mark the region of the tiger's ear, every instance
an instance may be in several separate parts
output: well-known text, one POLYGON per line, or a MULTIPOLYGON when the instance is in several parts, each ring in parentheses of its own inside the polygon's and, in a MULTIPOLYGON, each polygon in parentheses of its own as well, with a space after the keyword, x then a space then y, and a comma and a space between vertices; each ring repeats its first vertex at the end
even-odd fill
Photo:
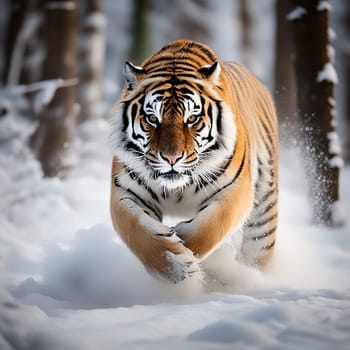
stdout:
POLYGON ((199 69, 198 71, 203 77, 204 78, 210 81, 215 85, 217 86, 220 85, 220 79, 221 67, 219 63, 217 62, 212 63, 214 64, 208 65, 207 65, 199 69))
POLYGON ((139 80, 140 82, 141 77, 144 73, 144 71, 142 67, 134 65, 132 62, 128 61, 124 63, 124 71, 123 69, 124 76, 128 85, 128 90, 133 90, 137 87, 139 80))

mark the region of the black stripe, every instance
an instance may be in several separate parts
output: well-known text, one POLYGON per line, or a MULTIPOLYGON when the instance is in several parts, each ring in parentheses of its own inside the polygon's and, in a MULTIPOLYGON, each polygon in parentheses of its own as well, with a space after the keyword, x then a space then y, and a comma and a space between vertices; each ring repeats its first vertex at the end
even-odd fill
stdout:
MULTIPOLYGON (((128 197, 122 197, 121 199, 120 197, 120 202, 125 200, 129 200, 133 202, 138 206, 140 206, 140 205, 135 199, 128 197)), ((160 222, 161 220, 161 219, 157 214, 151 207, 147 207, 159 220, 160 222)), ((145 214, 149 215, 150 217, 150 213, 146 210, 143 210, 145 214)))
MULTIPOLYGON (((162 65, 153 67, 148 67, 146 71, 147 74, 152 74, 161 72, 166 73, 177 73, 185 71, 192 72, 196 70, 197 68, 196 66, 188 63, 184 61, 183 62, 177 61, 172 58, 173 59, 168 59, 162 60, 162 64, 160 61, 159 63, 162 65), (166 64, 169 63, 168 67, 166 64)), ((158 64, 158 60, 157 63, 158 64)))
MULTIPOLYGON (((274 145, 273 140, 270 131, 264 122, 261 119, 261 125, 262 125, 265 132, 265 134, 268 139, 270 143, 270 145, 267 145, 266 141, 265 144, 265 145, 271 161, 272 157, 272 153, 273 143, 274 145)), ((269 165, 272 165, 272 163, 270 164, 269 162, 269 165)))
POLYGON ((220 147, 220 146, 219 142, 216 141, 213 145, 203 151, 202 154, 210 153, 211 152, 219 149, 220 147))
POLYGON ((273 242, 261 248, 261 250, 267 250, 265 251, 269 250, 274 247, 276 241, 273 241, 273 242))
POLYGON ((119 188, 120 186, 121 188, 118 177, 114 177, 113 181, 115 186, 119 188))
POLYGON ((131 116, 133 120, 135 120, 137 116, 137 105, 138 104, 134 103, 131 108, 131 116))
POLYGON ((269 191, 255 204, 255 206, 256 208, 261 205, 265 202, 274 194, 275 190, 276 189, 273 189, 269 191))
POLYGON ((164 66, 167 62, 170 63, 176 63, 175 68, 177 68, 177 66, 182 64, 185 65, 189 66, 195 69, 198 69, 196 68, 202 64, 197 60, 193 58, 190 58, 192 59, 177 57, 175 59, 173 54, 169 54, 171 55, 162 55, 154 58, 149 62, 147 64, 145 68, 147 73, 153 71, 153 68, 158 66, 160 63, 164 68, 164 66))
POLYGON ((186 161, 183 162, 183 164, 193 163, 191 162, 193 162, 193 159, 189 159, 196 155, 196 152, 195 151, 193 152, 186 157, 186 161))
POLYGON ((132 127, 132 138, 137 140, 140 139, 145 141, 145 137, 139 134, 136 134, 134 127, 135 123, 135 119, 136 119, 138 113, 137 112, 137 105, 135 102, 131 108, 132 127))
POLYGON ((159 202, 158 196, 156 194, 145 182, 145 181, 141 176, 139 173, 135 172, 128 168, 126 168, 126 170, 130 178, 134 181, 135 181, 149 193, 153 199, 159 202))
MULTIPOLYGON (((213 117, 211 104, 210 106, 210 103, 207 111, 207 115, 210 121, 210 126, 208 134, 206 137, 202 137, 202 140, 207 140, 209 144, 214 138, 212 135, 213 117)), ((202 105, 204 108, 205 102, 205 100, 202 96, 201 98, 202 105)))
POLYGON ((191 42, 188 46, 189 50, 188 51, 193 54, 196 55, 206 61, 208 60, 208 58, 212 61, 216 61, 216 58, 210 50, 195 42, 191 42), (202 52, 205 56, 199 55, 198 52, 191 50, 192 48, 196 48, 202 52))
POLYGON ((277 218, 277 213, 273 214, 273 215, 269 217, 264 220, 253 223, 248 224, 247 227, 259 227, 263 226, 268 223, 272 221, 276 218, 277 218))
POLYGON ((160 222, 162 219, 162 214, 160 210, 156 207, 154 207, 154 208, 139 196, 136 193, 129 189, 126 189, 120 186, 124 190, 129 193, 133 196, 145 207, 149 210, 153 212, 154 214, 159 220, 160 222))
POLYGON ((254 241, 263 239, 273 234, 274 233, 275 233, 277 227, 273 227, 273 228, 266 232, 261 235, 257 236, 256 236, 250 239, 254 240, 254 241))
POLYGON ((174 80, 170 74, 166 74, 166 75, 169 79, 158 82, 153 82, 153 83, 149 85, 149 89, 153 94, 157 94, 160 93, 156 90, 163 86, 168 84, 173 85, 170 87, 166 89, 169 89, 174 88, 181 91, 182 88, 178 87, 179 86, 184 85, 193 89, 194 90, 199 91, 197 85, 188 80, 184 80, 184 81, 177 79, 176 84, 176 86, 173 86, 174 82, 174 80))
POLYGON ((200 210, 199 208, 198 213, 204 210, 209 206, 207 205, 202 206, 204 207, 200 207, 200 210))
POLYGON ((216 122, 217 126, 217 130, 220 135, 222 132, 222 107, 220 102, 218 101, 216 101, 216 106, 218 110, 217 118, 216 122))
POLYGON ((164 200, 165 199, 168 197, 168 193, 166 189, 163 188, 162 193, 161 191, 161 196, 164 200))
MULTIPOLYGON (((130 189, 126 189, 120 185, 118 177, 114 177, 113 181, 115 186, 119 188, 120 188, 136 197, 142 204, 154 213, 154 214, 159 220, 160 221, 162 220, 162 216, 161 211, 157 208, 153 208, 137 195, 132 191, 130 189)), ((119 200, 129 199, 133 201, 137 204, 140 205, 133 199, 128 197, 124 197, 119 200)))
POLYGON ((193 101, 193 98, 194 94, 192 90, 187 88, 188 87, 182 87, 178 88, 174 88, 179 91, 184 95, 186 95, 189 99, 190 97, 193 101))
POLYGON ((129 105, 129 103, 128 101, 124 101, 123 104, 123 112, 122 116, 123 120, 123 126, 122 131, 125 132, 126 132, 127 129, 129 124, 128 113, 127 113, 129 105))
POLYGON ((237 180, 241 173, 243 169, 245 163, 246 155, 246 151, 244 151, 244 152, 241 163, 234 177, 231 181, 221 188, 209 196, 203 201, 201 202, 201 206, 207 201, 209 200, 228 187, 235 183, 236 179, 237 180))
POLYGON ((208 180, 204 178, 201 176, 199 176, 201 181, 200 182, 196 187, 195 192, 196 193, 203 188, 210 184, 214 182, 225 173, 225 172, 231 163, 233 158, 231 157, 226 161, 225 165, 218 170, 213 174, 208 174, 209 178, 208 180))
POLYGON ((130 151, 137 155, 143 155, 143 152, 139 146, 135 144, 131 141, 130 141, 124 146, 126 150, 130 151))
MULTIPOLYGON (((178 78, 187 78, 198 79, 198 78, 195 74, 185 73, 179 73, 175 76, 178 78)), ((160 77, 158 78, 164 77, 168 77, 172 76, 172 73, 164 73, 152 74, 152 73, 147 77, 150 78, 155 78, 160 77)), ((177 84, 180 84, 180 79, 177 79, 177 84)))
POLYGON ((267 205, 265 209, 260 213, 260 216, 264 216, 266 214, 273 208, 274 208, 277 203, 277 200, 275 200, 275 201, 267 205))
POLYGON ((236 149, 236 147, 232 156, 228 158, 226 163, 222 168, 223 170, 227 170, 231 163, 233 159, 236 149))
MULTIPOLYGON (((208 207, 208 205, 206 205, 202 207, 198 210, 198 213, 202 211, 208 207)), ((195 218, 196 217, 193 218, 182 222, 185 223, 191 223, 195 218)))

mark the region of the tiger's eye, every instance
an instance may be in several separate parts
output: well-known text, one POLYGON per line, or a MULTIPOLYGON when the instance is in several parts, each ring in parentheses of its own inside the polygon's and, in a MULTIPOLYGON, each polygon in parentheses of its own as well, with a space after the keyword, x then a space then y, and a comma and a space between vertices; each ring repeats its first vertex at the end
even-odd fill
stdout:
POLYGON ((158 120, 156 116, 154 115, 149 115, 148 117, 147 115, 147 120, 151 123, 156 123, 158 120))
POLYGON ((193 115, 189 116, 187 120, 189 123, 193 123, 197 120, 197 116, 196 115, 193 115))

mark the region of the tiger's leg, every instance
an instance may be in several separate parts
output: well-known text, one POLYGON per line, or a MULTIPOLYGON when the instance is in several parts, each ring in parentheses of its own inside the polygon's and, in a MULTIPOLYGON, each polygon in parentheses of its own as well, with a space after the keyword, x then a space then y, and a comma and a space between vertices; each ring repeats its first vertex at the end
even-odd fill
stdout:
POLYGON ((261 197, 259 201, 256 202, 252 214, 244 228, 241 252, 241 260, 248 265, 258 267, 265 268, 271 259, 274 249, 276 236, 278 215, 277 202, 277 189, 272 188, 261 197))
POLYGON ((189 275, 199 273, 201 273, 192 252, 182 244, 181 238, 177 237, 173 229, 161 223, 137 203, 137 200, 124 191, 112 184, 111 199, 111 212, 112 220, 116 230, 122 239, 150 272, 168 279, 174 282, 180 281, 189 275))
POLYGON ((202 210, 199 212, 195 218, 189 221, 179 223, 175 228, 179 236, 184 239, 186 247, 193 251, 202 260, 211 253, 224 239, 230 233, 241 228, 251 212, 253 205, 253 195, 251 178, 249 175, 248 167, 244 167, 242 171, 242 177, 232 186, 227 188, 220 198, 214 199, 202 210))
POLYGON ((271 216, 267 216, 249 224, 244 230, 241 252, 241 259, 245 264, 256 267, 262 268, 264 269, 268 264, 272 257, 275 245, 275 240, 277 225, 277 214, 272 214, 271 216))

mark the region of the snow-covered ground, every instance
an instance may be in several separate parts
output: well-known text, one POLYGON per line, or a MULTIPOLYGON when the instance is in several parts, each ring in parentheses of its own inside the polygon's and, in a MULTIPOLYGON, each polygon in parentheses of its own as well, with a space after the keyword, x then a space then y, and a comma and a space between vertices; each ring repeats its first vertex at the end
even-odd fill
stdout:
MULTIPOLYGON (((71 148, 71 160, 75 165, 64 180, 43 178, 39 166, 24 143, 34 126, 13 114, 0 120, 0 350, 81 349, 241 349, 350 349, 350 221, 342 228, 331 230, 311 225, 301 163, 295 150, 283 152, 281 158, 280 223, 275 257, 270 270, 265 274, 234 263, 234 251, 230 245, 225 246, 206 263, 209 279, 205 282, 190 279, 175 285, 154 279, 120 241, 112 228, 109 216, 109 191, 110 149, 108 143, 109 124, 103 120, 83 125, 79 130, 79 137, 71 148)), ((346 215, 350 207, 350 167, 341 170, 341 207, 346 215)))

